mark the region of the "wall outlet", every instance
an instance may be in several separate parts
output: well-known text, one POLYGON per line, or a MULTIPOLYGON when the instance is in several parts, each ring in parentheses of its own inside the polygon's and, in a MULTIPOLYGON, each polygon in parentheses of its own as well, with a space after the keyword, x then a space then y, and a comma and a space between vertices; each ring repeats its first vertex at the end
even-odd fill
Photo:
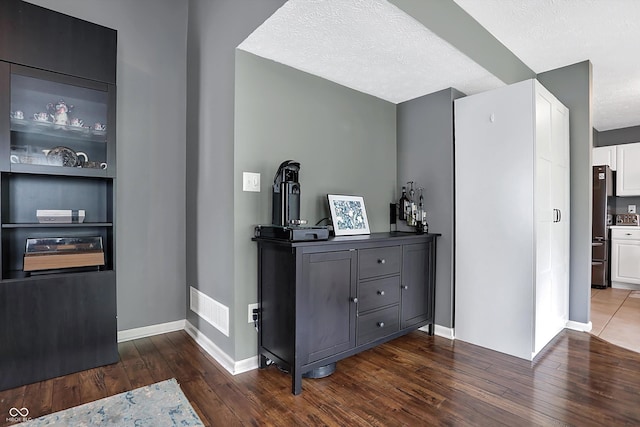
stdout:
POLYGON ((254 322, 253 317, 253 311, 254 309, 258 309, 258 303, 253 303, 255 304, 249 304, 248 307, 248 323, 252 323, 254 322))
POLYGON ((252 192, 260 192, 260 173, 243 172, 243 191, 252 192))
POLYGON ((636 213, 636 205, 628 205, 628 213, 636 213))

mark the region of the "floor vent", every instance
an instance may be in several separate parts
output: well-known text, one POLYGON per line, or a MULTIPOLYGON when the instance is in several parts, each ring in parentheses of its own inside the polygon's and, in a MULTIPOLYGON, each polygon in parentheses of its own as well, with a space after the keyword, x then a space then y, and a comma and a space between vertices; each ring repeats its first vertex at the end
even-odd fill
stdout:
POLYGON ((190 309, 225 335, 229 337, 229 308, 196 289, 190 286, 190 309))

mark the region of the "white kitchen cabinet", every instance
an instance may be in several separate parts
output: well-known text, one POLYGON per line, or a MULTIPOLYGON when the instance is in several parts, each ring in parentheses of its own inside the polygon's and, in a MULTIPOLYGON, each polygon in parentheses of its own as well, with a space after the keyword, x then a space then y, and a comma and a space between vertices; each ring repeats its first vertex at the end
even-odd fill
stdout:
POLYGON ((612 227, 611 233, 612 245, 612 258, 611 273, 612 287, 629 287, 623 284, 631 284, 640 285, 640 228, 629 226, 628 227, 621 226, 617 227, 612 227))
POLYGON ((617 159, 616 164, 617 168, 616 179, 616 196, 640 196, 640 143, 634 143, 630 144, 622 144, 617 146, 617 159))
POLYGON ((594 147, 592 153, 592 166, 608 165, 612 171, 616 171, 617 150, 617 146, 613 145, 614 146, 594 147))
POLYGON ((529 80, 494 90, 455 100, 455 201, 456 205, 455 272, 455 335, 457 339, 530 360, 565 326, 568 320, 569 267, 569 111, 536 80, 529 80))

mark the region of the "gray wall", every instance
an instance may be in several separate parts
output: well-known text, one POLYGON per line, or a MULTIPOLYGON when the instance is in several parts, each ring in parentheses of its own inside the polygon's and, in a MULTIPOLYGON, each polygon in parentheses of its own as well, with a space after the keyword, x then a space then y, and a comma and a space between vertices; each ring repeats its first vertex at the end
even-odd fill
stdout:
POLYGON ((437 325, 452 328, 454 319, 453 305, 454 299, 454 153, 453 100, 465 95, 454 89, 447 89, 399 104, 397 108, 397 140, 398 152, 397 157, 398 195, 402 185, 411 180, 415 181, 417 187, 424 187, 424 198, 430 232, 443 234, 437 241, 436 280, 436 307, 435 320, 437 325))
MULTIPOLYGON (((188 287, 192 286, 230 308, 230 338, 224 335, 189 310, 189 300, 186 301, 187 319, 227 354, 236 360, 234 337, 236 325, 233 319, 243 316, 235 310, 235 288, 243 289, 247 284, 238 284, 234 276, 234 184, 241 179, 234 171, 234 92, 235 48, 256 28, 283 4, 286 0, 226 0, 222 1, 200 0, 189 0, 187 78, 187 161, 186 184, 187 228, 187 255, 186 292, 183 285, 182 292, 189 296, 188 287)), ((240 327, 247 329, 246 306, 240 327)))
POLYGON ((163 0, 30 0, 35 4, 118 30, 117 75, 117 169, 116 246, 118 329, 122 330, 184 319, 185 235, 185 118, 187 1, 163 0))
POLYGON ((388 204, 394 200, 396 184, 396 105, 245 52, 236 51, 236 94, 234 184, 235 243, 234 248, 237 335, 236 340, 236 360, 255 355, 257 338, 255 331, 247 322, 247 304, 257 301, 256 267, 256 244, 250 241, 255 224, 267 224, 271 222, 271 186, 276 169, 283 160, 292 159, 300 162, 301 204, 301 216, 312 224, 329 215, 326 200, 326 193, 363 195, 372 232, 389 231, 388 204), (261 172, 261 193, 242 192, 242 171, 261 172))
POLYGON ((590 321, 591 245, 592 213, 591 207, 592 189, 592 176, 591 159, 593 144, 591 100, 592 96, 592 65, 588 60, 576 64, 539 74, 537 79, 570 110, 570 145, 571 179, 570 213, 571 217, 570 238, 570 305, 569 320, 586 324, 590 321))

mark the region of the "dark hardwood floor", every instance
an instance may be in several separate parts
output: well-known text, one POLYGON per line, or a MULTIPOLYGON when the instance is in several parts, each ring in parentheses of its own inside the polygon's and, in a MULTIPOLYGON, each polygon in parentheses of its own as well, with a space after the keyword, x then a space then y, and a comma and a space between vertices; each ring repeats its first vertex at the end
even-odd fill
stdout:
POLYGON ((589 334, 566 330, 561 333, 533 363, 464 343, 416 332, 339 362, 336 373, 324 379, 304 379, 302 395, 292 396, 290 377, 274 366, 234 376, 230 375, 209 356, 183 331, 123 343, 119 345, 121 360, 116 364, 0 392, 0 425, 10 425, 5 419, 10 408, 28 407, 32 418, 174 377, 205 424, 212 426, 255 425, 418 426, 426 425, 513 426, 545 425, 608 426, 640 425, 640 354, 620 348, 589 334))

